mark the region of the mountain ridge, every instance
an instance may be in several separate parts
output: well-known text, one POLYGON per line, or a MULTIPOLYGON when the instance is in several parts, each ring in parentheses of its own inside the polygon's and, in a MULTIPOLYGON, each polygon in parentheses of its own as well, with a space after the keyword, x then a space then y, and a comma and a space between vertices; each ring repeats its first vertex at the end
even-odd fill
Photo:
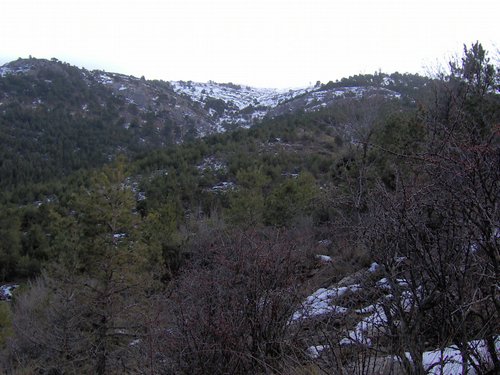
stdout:
MULTIPOLYGON (((358 82, 347 79, 335 83, 331 81, 326 84, 318 83, 314 86, 287 89, 259 88, 239 84, 208 82, 148 80, 118 73, 113 73, 100 70, 89 71, 84 68, 72 67, 79 70, 88 84, 94 82, 110 89, 114 95, 123 97, 128 104, 135 105, 144 113, 151 109, 156 116, 163 111, 168 111, 174 121, 184 127, 194 124, 200 136, 224 131, 235 126, 249 127, 267 116, 273 117, 298 110, 315 111, 334 104, 335 98, 358 97, 376 94, 398 99, 409 94, 399 92, 395 80, 406 77, 398 73, 391 75, 380 75, 378 82, 374 81, 358 82)), ((23 74, 36 75, 37 69, 58 65, 71 66, 56 59, 48 60, 30 58, 10 62, 0 67, 0 77, 23 74)))
POLYGON ((78 169, 98 167, 111 161, 119 154, 132 156, 202 137, 239 128, 249 128, 267 119, 303 112, 328 111, 343 100, 356 101, 377 96, 390 100, 413 102, 415 98, 412 88, 417 92, 429 80, 425 77, 397 75, 374 75, 359 76, 304 88, 290 89, 262 89, 230 83, 169 81, 148 80, 123 74, 79 68, 55 59, 50 60, 29 58, 17 60, 0 66, 0 137, 1 155, 0 173, 3 187, 14 187, 27 181, 39 182, 51 177, 60 177, 78 169))

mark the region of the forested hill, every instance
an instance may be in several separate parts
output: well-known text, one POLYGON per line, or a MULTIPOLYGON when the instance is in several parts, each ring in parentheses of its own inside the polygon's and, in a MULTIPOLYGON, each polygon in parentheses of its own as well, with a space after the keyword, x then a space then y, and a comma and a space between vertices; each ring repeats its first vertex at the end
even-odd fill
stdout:
POLYGON ((178 142, 185 138, 189 122, 184 118, 194 111, 189 101, 175 94, 167 83, 161 82, 153 83, 131 77, 119 75, 108 75, 103 72, 91 72, 56 61, 30 59, 26 60, 21 59, 3 66, 0 70, 0 146, 1 154, 0 177, 2 190, 66 175, 72 171, 104 165, 120 153, 131 155, 178 142), (121 94, 126 85, 134 92, 127 96, 121 94))
MULTIPOLYGON (((423 103, 433 87, 432 80, 414 75, 382 74, 351 77, 349 82, 318 84, 314 88, 283 91, 267 89, 254 89, 231 84, 153 81, 100 71, 91 72, 55 60, 21 59, 0 68, 0 183, 2 203, 5 207, 0 216, 2 227, 2 248, 6 251, 1 274, 6 278, 36 275, 46 261, 53 259, 54 223, 46 208, 71 212, 74 195, 92 187, 95 176, 104 165, 120 165, 124 185, 134 197, 136 209, 146 217, 165 207, 178 227, 190 215, 208 215, 221 210, 236 224, 290 225, 301 214, 312 215, 321 222, 327 221, 331 214, 329 209, 311 205, 319 190, 336 184, 356 170, 356 149, 362 144, 376 140, 379 144, 400 152, 410 149, 421 128, 415 118, 416 103, 423 103)), ((371 173, 390 183, 394 177, 383 158, 377 160, 371 173)))
POLYGON ((433 80, 413 75, 386 74, 362 75, 294 91, 279 92, 253 89, 231 84, 150 81, 103 72, 90 72, 55 61, 21 60, 1 67, 0 126, 1 153, 0 259, 0 372, 8 374, 302 374, 500 374, 500 311, 498 282, 500 277, 500 66, 492 64, 481 44, 475 43, 433 80))
POLYGON ((0 188, 5 191, 12 191, 29 185, 65 176, 74 171, 101 166, 112 160, 119 154, 131 156, 156 149, 164 148, 181 142, 243 126, 248 127, 264 119, 302 111, 315 112, 334 106, 335 102, 343 98, 359 99, 374 96, 396 99, 408 104, 419 100, 431 80, 417 75, 381 74, 352 77, 350 81, 331 82, 323 85, 319 83, 314 87, 291 90, 257 89, 233 84, 152 81, 120 74, 81 69, 56 60, 43 60, 31 58, 17 60, 0 67, 0 188))

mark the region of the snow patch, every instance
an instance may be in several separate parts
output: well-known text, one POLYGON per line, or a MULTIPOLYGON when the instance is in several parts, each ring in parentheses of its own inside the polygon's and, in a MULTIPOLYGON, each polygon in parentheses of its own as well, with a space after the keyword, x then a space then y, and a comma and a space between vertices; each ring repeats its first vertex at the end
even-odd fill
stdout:
POLYGON ((230 191, 236 189, 236 184, 232 182, 228 182, 224 181, 225 182, 221 182, 211 188, 211 191, 214 192, 223 192, 230 191))
MULTIPOLYGON (((378 281, 377 280, 376 286, 381 289, 386 290, 391 290, 392 288, 391 283, 387 278, 383 278, 378 281)), ((398 286, 405 287, 409 286, 408 285, 408 283, 406 280, 402 279, 396 279, 395 282, 398 286)))
POLYGON ((97 80, 101 83, 107 85, 113 84, 114 81, 113 80, 111 77, 105 74, 102 73, 98 75, 97 80))
POLYGON ((326 255, 316 255, 315 258, 324 263, 330 263, 332 262, 332 258, 330 256, 326 255))
MULTIPOLYGON (((422 357, 423 365, 429 375, 446 375, 463 374, 463 360, 459 349, 455 345, 439 350, 424 352, 422 357)), ((477 357, 472 359, 477 366, 478 363, 478 359, 479 357, 482 363, 488 363, 492 365, 485 340, 475 340, 468 343, 468 345, 472 352, 476 353, 477 357)), ((471 375, 478 374, 470 364, 466 369, 466 373, 471 375)), ((500 352, 500 337, 497 337, 495 341, 495 346, 497 353, 500 352)), ((407 358, 411 359, 410 353, 406 353, 407 358)))
POLYGON ((348 292, 355 292, 360 290, 362 288, 357 284, 344 287, 332 288, 321 288, 305 299, 301 309, 295 312, 292 316, 291 320, 294 321, 310 318, 332 313, 343 314, 347 312, 347 308, 333 304, 333 301, 348 292))
POLYGON ((330 348, 329 345, 316 345, 314 346, 310 346, 306 351, 307 354, 310 358, 315 359, 320 357, 323 351, 328 349, 330 348))
POLYGON ((217 171, 224 171, 228 168, 227 167, 226 163, 212 156, 213 157, 208 157, 203 160, 201 164, 197 165, 197 169, 200 171, 208 170, 217 171))
POLYGON ((384 329, 388 321, 382 305, 378 304, 367 307, 374 312, 372 314, 364 318, 357 324, 353 330, 348 333, 347 337, 341 340, 340 344, 344 346, 356 344, 371 347, 371 341, 370 337, 376 336, 384 329))
POLYGON ((31 70, 31 66, 27 65, 24 65, 13 68, 5 65, 0 67, 0 77, 4 77, 8 75, 21 74, 25 73, 31 70))
POLYGON ((5 285, 0 286, 0 301, 4 300, 8 301, 12 299, 12 292, 20 286, 17 284, 7 284, 5 285))

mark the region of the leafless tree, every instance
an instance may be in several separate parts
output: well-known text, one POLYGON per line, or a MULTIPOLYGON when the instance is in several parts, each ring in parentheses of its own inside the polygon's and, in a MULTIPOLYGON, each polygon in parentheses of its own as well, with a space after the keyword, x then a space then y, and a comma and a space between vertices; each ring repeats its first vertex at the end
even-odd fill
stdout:
POLYGON ((462 353, 464 368, 473 367, 481 374, 492 364, 495 372, 499 370, 499 360, 495 348, 495 339, 499 329, 499 298, 498 294, 500 247, 498 232, 500 227, 500 157, 498 115, 491 103, 499 103, 498 97, 492 89, 494 69, 490 66, 480 45, 476 44, 469 49, 465 48, 464 57, 459 64, 451 63, 451 72, 444 81, 439 82, 434 104, 423 112, 428 131, 424 153, 413 159, 412 173, 399 176, 395 192, 389 192, 382 184, 373 192, 370 209, 370 229, 366 238, 376 260, 383 264, 391 289, 392 298, 387 300, 386 313, 394 345, 393 350, 401 359, 408 373, 425 374, 421 361, 423 351, 430 346, 442 348, 454 343, 462 353), (489 364, 470 347, 472 339, 483 339, 487 341, 490 358, 489 364), (410 353, 411 361, 406 358, 405 351, 410 353))

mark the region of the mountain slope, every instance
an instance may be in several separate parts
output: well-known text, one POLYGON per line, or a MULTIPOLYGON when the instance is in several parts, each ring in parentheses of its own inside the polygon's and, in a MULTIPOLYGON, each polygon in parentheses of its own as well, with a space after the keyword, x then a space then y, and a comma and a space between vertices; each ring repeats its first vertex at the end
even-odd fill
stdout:
MULTIPOLYGON (((344 98, 360 99, 376 95, 391 100, 412 99, 412 92, 401 90, 408 86, 409 78, 401 75, 381 76, 360 76, 344 82, 330 83, 313 87, 284 90, 251 88, 234 84, 154 81, 121 74, 86 70, 59 61, 28 58, 17 60, 0 67, 0 187, 6 189, 60 177, 79 169, 97 167, 114 159, 119 153, 132 156, 192 139, 240 127, 249 127, 264 119, 302 111, 311 112, 333 107, 344 98)), ((411 86, 423 86, 422 82, 413 82, 411 86)))
POLYGON ((21 59, 0 67, 0 187, 8 189, 27 184, 60 177, 78 169, 95 167, 105 164, 121 153, 132 155, 179 142, 187 138, 196 136, 196 129, 203 129, 209 125, 190 101, 175 94, 166 82, 150 82, 127 76, 96 71, 92 72, 65 64, 55 60, 21 59))

